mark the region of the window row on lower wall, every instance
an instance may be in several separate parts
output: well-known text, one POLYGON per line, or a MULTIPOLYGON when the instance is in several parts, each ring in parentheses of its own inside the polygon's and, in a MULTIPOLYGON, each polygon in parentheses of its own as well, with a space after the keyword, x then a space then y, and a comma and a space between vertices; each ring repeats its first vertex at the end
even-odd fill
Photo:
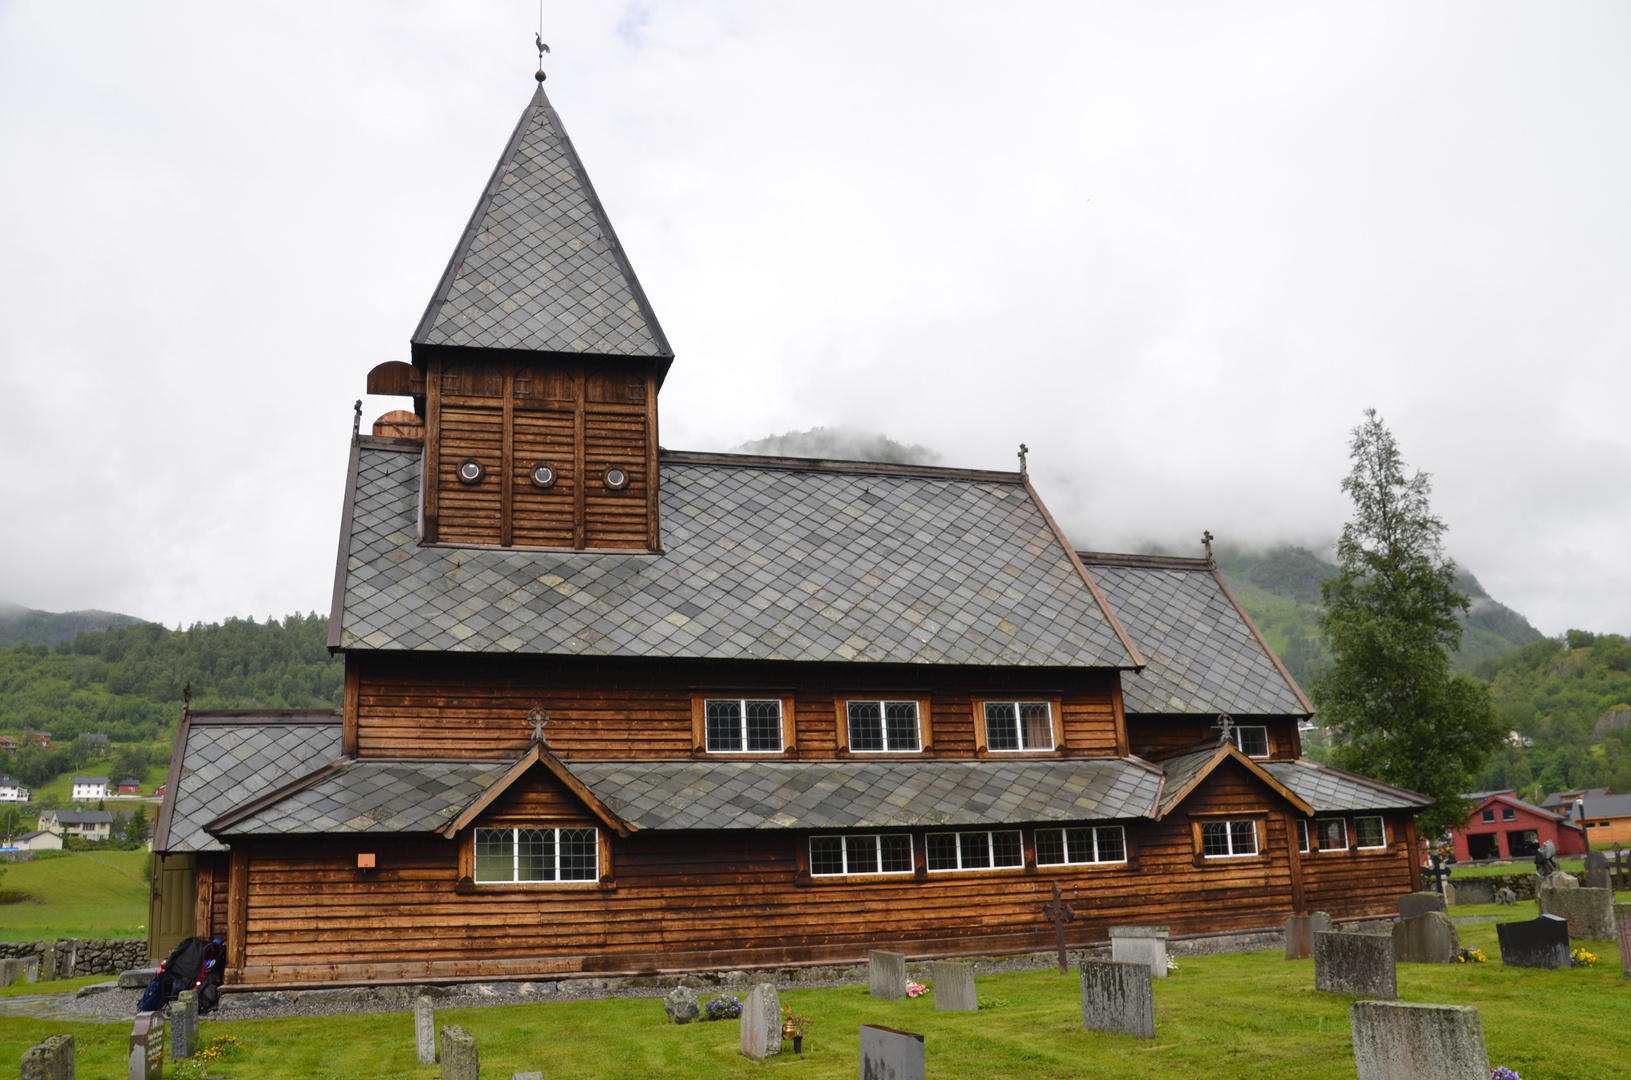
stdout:
MULTIPOLYGON (((698 697, 693 704, 698 748, 711 754, 779 754, 788 749, 792 695, 774 697, 698 697)), ((837 744, 842 750, 856 754, 919 754, 928 748, 926 721, 929 699, 917 697, 862 699, 836 695, 837 744)), ((995 753, 1044 753, 1058 750, 1064 743, 1060 699, 994 700, 974 698, 974 733, 977 750, 995 753)))
POLYGON ((1351 837, 1347 818, 1337 817, 1316 817, 1311 822, 1305 818, 1297 820, 1299 851, 1303 853, 1335 851, 1347 851, 1351 847, 1358 850, 1381 850, 1390 846, 1385 818, 1380 815, 1353 816, 1351 837))
MULTIPOLYGON (((899 874, 913 874, 917 868, 912 834, 903 833, 812 836, 809 843, 811 877, 899 874)), ((1022 831, 1002 829, 927 833, 924 844, 925 868, 930 873, 1024 868, 1026 862, 1022 831)), ((1122 825, 1033 830, 1037 866, 1127 862, 1127 849, 1122 825)))

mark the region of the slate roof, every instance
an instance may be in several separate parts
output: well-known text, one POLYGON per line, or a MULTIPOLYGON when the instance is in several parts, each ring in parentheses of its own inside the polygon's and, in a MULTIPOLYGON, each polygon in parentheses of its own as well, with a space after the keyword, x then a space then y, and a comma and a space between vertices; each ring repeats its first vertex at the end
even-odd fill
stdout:
POLYGON ((1218 755, 1218 747, 1211 747, 1164 759, 1156 764, 1166 773, 1166 782, 1163 788, 1160 812, 1163 816, 1187 794, 1186 790, 1218 755))
POLYGON ((1028 487, 1012 474, 855 464, 840 470, 791 459, 664 453, 660 486, 664 554, 420 546, 416 535, 421 459, 418 450, 361 440, 346 555, 330 644, 345 649, 986 665, 1131 667, 1136 663, 1028 487))
POLYGON ((334 761, 340 756, 341 720, 337 712, 298 717, 249 714, 213 721, 195 714, 186 727, 176 780, 166 791, 167 829, 163 810, 154 843, 155 850, 174 852, 226 850, 225 846, 204 831, 202 826, 227 812, 334 761))
POLYGON ((94 811, 50 810, 42 813, 52 815, 54 821, 61 825, 84 825, 111 824, 114 819, 113 811, 94 811))
POLYGON ((504 151, 412 339, 417 357, 421 346, 456 346, 660 358, 673 355, 571 142, 540 84, 504 151))
POLYGON ((1148 664, 1140 671, 1121 674, 1125 707, 1129 714, 1309 715, 1313 710, 1289 676, 1280 670, 1207 560, 1078 553, 1148 664))
POLYGON ((1359 776, 1305 759, 1292 761, 1270 761, 1257 764, 1319 812, 1367 810, 1406 810, 1429 806, 1434 800, 1427 796, 1359 776))
POLYGON ((1624 817, 1631 816, 1631 794, 1590 797, 1585 798, 1585 815, 1588 819, 1598 817, 1624 817))
POLYGON ((440 828, 508 771, 514 762, 351 760, 325 775, 314 777, 285 796, 215 830, 221 836, 253 835, 257 836, 356 833, 430 833, 440 828))
POLYGON ((1160 787, 1160 774, 1120 758, 1064 761, 782 762, 753 761, 569 762, 567 768, 620 817, 642 829, 904 828, 918 826, 968 826, 1147 817, 1160 787))

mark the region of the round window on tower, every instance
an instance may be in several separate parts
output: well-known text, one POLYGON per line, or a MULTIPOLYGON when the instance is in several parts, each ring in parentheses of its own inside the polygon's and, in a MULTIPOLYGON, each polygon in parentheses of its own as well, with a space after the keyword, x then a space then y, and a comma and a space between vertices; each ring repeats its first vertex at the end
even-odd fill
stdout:
POLYGON ((485 471, 482 465, 476 459, 466 459, 460 463, 457 469, 458 479, 463 483, 469 485, 477 484, 483 479, 485 471))
POLYGON ((552 466, 546 463, 539 462, 532 467, 530 475, 532 481, 538 488, 550 488, 556 481, 556 473, 552 466))
POLYGON ((607 488, 613 490, 621 490, 627 487, 629 480, 626 470, 619 466, 614 465, 607 468, 604 474, 604 483, 607 488))

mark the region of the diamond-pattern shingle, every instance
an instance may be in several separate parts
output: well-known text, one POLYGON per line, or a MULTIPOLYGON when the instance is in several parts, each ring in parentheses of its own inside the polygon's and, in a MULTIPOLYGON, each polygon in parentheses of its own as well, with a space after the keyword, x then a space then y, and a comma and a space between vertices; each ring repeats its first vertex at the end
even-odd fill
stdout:
POLYGON ((666 358, 672 354, 576 153, 540 84, 503 154, 413 338, 414 345, 451 346, 666 358))
POLYGON ((1319 812, 1370 810, 1415 809, 1432 804, 1433 800, 1427 796, 1364 778, 1305 759, 1293 761, 1261 762, 1262 767, 1279 781, 1319 812))
POLYGON ((328 764, 340 756, 341 722, 338 713, 329 718, 295 721, 269 716, 259 721, 252 717, 235 717, 229 722, 210 723, 207 718, 196 717, 189 723, 176 790, 170 795, 174 805, 164 850, 171 852, 223 851, 226 847, 203 830, 205 823, 328 764))
POLYGON ((862 828, 989 825, 1150 817, 1160 785, 1159 773, 1121 759, 1063 761, 783 762, 756 761, 570 762, 567 767, 618 815, 640 828, 654 830, 706 829, 862 828))
POLYGON ((464 762, 360 760, 317 780, 221 830, 223 836, 358 833, 430 833, 443 826, 508 771, 513 762, 464 762))
POLYGON ((1129 654, 1026 487, 1006 479, 773 467, 745 457, 667 455, 659 474, 664 552, 619 554, 420 546, 415 537, 421 457, 367 442, 360 449, 339 641, 347 649, 1034 666, 1131 666, 1129 654))
POLYGON ((1179 566, 1127 566, 1094 561, 1093 553, 1081 555, 1109 603, 1148 663, 1141 672, 1122 672, 1123 697, 1128 714, 1308 715, 1308 710, 1263 648, 1210 569, 1179 566))

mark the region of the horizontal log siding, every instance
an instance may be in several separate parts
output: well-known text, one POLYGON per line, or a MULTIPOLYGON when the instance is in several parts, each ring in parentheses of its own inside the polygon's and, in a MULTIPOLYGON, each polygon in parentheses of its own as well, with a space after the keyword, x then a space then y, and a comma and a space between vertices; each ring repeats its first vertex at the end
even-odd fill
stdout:
MULTIPOLYGON (((783 831, 643 833, 613 843, 612 888, 455 892, 461 840, 395 837, 255 842, 251 852, 247 964, 237 978, 255 984, 391 979, 527 976, 580 971, 645 971, 762 964, 855 961, 877 946, 921 955, 1036 950, 1052 946, 1052 930, 1040 913, 1055 881, 1079 914, 1066 933, 1074 947, 1104 940, 1111 924, 1168 924, 1176 934, 1280 925, 1292 909, 1284 804, 1237 766, 1224 765, 1166 821, 1127 823, 1131 863, 1115 867, 1033 867, 1008 872, 944 873, 831 881, 801 877, 797 866, 808 834, 783 831), (1196 861, 1189 812, 1259 813, 1266 827, 1267 859, 1196 861), (366 872, 356 869, 356 853, 375 852, 379 866, 366 872)), ((553 780, 536 770, 482 820, 518 821, 531 808, 542 823, 568 811, 553 780)), ((1385 914, 1409 887, 1407 873, 1401 881, 1370 893, 1368 913, 1385 914)))
MULTIPOLYGON (((1411 891, 1411 853, 1406 839, 1408 818, 1401 815, 1386 816, 1389 845, 1385 851, 1359 851, 1352 848, 1345 852, 1316 851, 1301 854, 1305 905, 1309 911, 1324 911, 1338 918, 1375 914, 1395 915, 1397 897, 1411 891)), ((1353 815, 1347 815, 1351 843, 1353 815)))
MULTIPOLYGON (((1128 713, 1127 720, 1131 752, 1139 756, 1154 757, 1170 754, 1208 739, 1216 738, 1217 716, 1128 713)), ((1264 726, 1268 728, 1272 760, 1293 760, 1300 756, 1300 746, 1294 717, 1235 716, 1234 721, 1241 726, 1264 726)))
POLYGON ((570 758, 680 758, 693 756, 692 687, 724 694, 793 690, 798 759, 829 757, 836 751, 838 702, 853 694, 930 696, 929 756, 970 757, 974 755, 973 697, 1006 687, 1016 696, 1062 693, 1068 753, 1113 757, 1117 737, 1111 703, 1112 672, 985 671, 965 669, 902 672, 897 683, 880 671, 855 672, 856 665, 785 665, 770 673, 761 665, 707 665, 684 663, 575 662, 353 654, 361 665, 357 748, 361 757, 516 758, 528 749, 531 733, 525 716, 536 704, 549 712, 548 741, 553 751, 570 758))

